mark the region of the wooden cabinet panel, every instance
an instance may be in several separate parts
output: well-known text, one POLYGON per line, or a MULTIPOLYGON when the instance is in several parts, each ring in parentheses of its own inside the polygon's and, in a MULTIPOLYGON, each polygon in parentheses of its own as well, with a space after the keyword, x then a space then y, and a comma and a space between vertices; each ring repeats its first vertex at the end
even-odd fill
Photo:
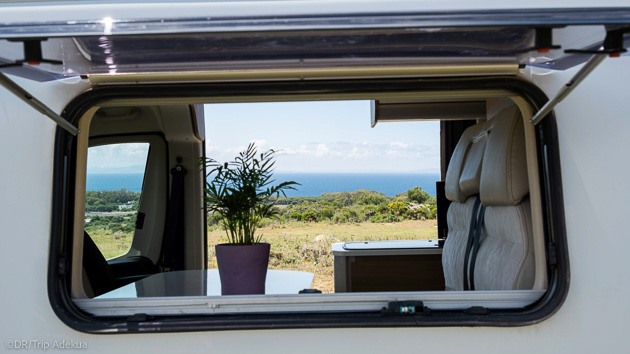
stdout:
POLYGON ((347 263, 348 291, 352 292, 397 291, 440 291, 445 289, 444 279, 440 254, 429 254, 427 255, 406 255, 384 256, 359 256, 351 257, 347 263))

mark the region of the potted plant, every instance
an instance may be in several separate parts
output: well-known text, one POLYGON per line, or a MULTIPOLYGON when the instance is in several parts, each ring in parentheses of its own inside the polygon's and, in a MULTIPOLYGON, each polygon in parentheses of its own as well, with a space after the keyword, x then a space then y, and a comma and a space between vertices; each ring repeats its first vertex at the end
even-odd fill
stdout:
POLYGON ((211 158, 206 158, 204 162, 208 171, 206 184, 205 191, 205 203, 208 211, 220 215, 220 223, 226 232, 228 243, 218 244, 215 247, 223 295, 252 294, 264 294, 266 276, 269 258, 270 244, 261 242, 262 235, 257 232, 262 219, 277 217, 278 210, 273 206, 280 195, 286 196, 285 190, 296 190, 293 186, 299 184, 293 181, 285 182, 274 185, 273 172, 275 151, 271 149, 259 154, 255 145, 252 143, 232 161, 222 164, 211 158))

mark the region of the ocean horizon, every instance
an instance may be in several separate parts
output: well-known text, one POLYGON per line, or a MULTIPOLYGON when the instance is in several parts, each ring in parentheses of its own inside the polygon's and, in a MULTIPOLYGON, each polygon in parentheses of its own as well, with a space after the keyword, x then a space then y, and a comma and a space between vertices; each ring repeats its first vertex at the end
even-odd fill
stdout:
MULTIPOLYGON (((324 193, 351 192, 358 190, 370 190, 383 193, 387 196, 394 196, 417 186, 434 197, 436 193, 436 186, 435 182, 440 180, 440 173, 304 173, 276 172, 273 177, 277 182, 292 181, 300 183, 295 192, 291 190, 286 193, 288 197, 318 197, 324 193)), ((136 192, 142 191, 143 173, 125 173, 123 174, 87 174, 86 188, 90 191, 113 190, 125 189, 136 192)))

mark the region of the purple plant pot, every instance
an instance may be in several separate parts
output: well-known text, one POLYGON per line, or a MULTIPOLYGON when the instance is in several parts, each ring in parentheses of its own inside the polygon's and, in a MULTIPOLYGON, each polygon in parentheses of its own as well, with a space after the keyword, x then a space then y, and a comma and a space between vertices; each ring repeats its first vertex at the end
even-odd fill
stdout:
POLYGON ((222 290, 222 295, 264 294, 266 277, 269 260, 270 248, 270 243, 259 243, 261 244, 249 245, 217 244, 215 248, 222 290))

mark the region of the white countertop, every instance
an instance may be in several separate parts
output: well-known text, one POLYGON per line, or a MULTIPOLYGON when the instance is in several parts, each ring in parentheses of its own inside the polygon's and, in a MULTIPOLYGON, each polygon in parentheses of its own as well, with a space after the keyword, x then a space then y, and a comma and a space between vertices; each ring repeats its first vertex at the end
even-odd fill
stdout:
POLYGON ((366 241, 339 243, 332 243, 333 256, 361 256, 406 255, 435 254, 442 254, 442 248, 439 247, 437 238, 432 240, 403 240, 381 241, 366 241))

